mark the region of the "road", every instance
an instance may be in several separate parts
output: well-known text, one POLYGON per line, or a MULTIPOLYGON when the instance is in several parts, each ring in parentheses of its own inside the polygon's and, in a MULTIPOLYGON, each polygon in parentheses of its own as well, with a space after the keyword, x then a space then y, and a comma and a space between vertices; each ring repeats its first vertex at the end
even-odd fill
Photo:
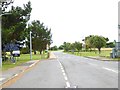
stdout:
POLYGON ((94 60, 78 56, 67 54, 66 54, 62 52, 54 52, 57 58, 52 60, 45 60, 41 61, 34 67, 29 71, 25 73, 24 74, 22 77, 13 84, 7 88, 44 88, 70 88, 68 87, 77 88, 75 87, 82 88, 118 88, 118 62, 114 62, 102 61, 94 60))

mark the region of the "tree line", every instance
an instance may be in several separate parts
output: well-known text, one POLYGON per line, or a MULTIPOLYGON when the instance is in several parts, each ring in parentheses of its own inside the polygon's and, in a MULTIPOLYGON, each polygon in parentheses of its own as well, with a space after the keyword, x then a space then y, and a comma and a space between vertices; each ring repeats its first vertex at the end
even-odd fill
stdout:
POLYGON ((92 51, 93 48, 96 53, 95 47, 96 48, 97 48, 100 54, 101 52, 101 48, 103 47, 107 48, 111 48, 115 47, 115 46, 114 42, 107 42, 110 40, 107 38, 102 36, 94 35, 88 35, 90 36, 86 36, 82 41, 85 43, 78 42, 80 41, 76 42, 76 41, 73 43, 68 42, 64 42, 62 46, 61 44, 57 49, 57 46, 55 46, 51 47, 51 50, 58 50, 58 49, 66 51, 64 52, 73 51, 71 52, 77 51, 79 54, 80 51, 84 49, 86 51, 92 51))
POLYGON ((44 23, 39 21, 40 20, 35 20, 28 24, 28 22, 30 19, 32 9, 30 0, 28 3, 23 5, 23 7, 18 7, 20 6, 14 7, 13 5, 9 11, 5 11, 4 13, 9 13, 11 14, 6 14, 2 15, 2 51, 4 52, 8 52, 6 51, 12 52, 12 51, 17 49, 21 50, 22 49, 24 44, 26 43, 27 49, 28 47, 28 51, 29 53, 30 34, 30 30, 32 33, 32 44, 34 53, 36 54, 36 51, 39 51, 40 53, 40 54, 46 49, 46 45, 50 45, 52 43, 52 39, 50 38, 52 38, 51 29, 44 25, 44 23), (27 38, 27 43, 26 41, 27 38), (15 47, 12 47, 13 46, 15 47), (16 47, 18 48, 15 48, 16 47))

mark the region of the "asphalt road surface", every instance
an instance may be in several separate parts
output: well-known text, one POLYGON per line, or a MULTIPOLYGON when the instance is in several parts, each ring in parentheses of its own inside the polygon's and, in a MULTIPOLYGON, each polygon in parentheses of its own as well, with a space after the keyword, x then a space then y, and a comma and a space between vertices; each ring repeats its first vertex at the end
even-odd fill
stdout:
POLYGON ((24 74, 22 77, 13 84, 7 88, 71 88, 69 87, 74 88, 118 88, 118 62, 108 61, 100 61, 86 58, 78 56, 67 54, 66 54, 62 52, 54 52, 57 58, 52 60, 45 60, 41 61, 34 67, 29 71, 25 73, 24 74))

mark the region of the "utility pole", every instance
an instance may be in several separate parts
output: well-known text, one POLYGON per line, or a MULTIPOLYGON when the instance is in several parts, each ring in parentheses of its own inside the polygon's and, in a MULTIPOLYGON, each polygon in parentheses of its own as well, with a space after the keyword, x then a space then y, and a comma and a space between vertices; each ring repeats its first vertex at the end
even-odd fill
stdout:
POLYGON ((31 36, 32 32, 30 30, 30 60, 32 60, 32 37, 31 36))

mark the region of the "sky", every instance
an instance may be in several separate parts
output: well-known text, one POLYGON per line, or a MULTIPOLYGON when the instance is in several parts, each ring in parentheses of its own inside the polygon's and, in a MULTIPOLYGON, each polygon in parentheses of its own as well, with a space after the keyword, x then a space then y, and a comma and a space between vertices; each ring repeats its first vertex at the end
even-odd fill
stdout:
POLYGON ((21 0, 14 0, 14 5, 21 6, 29 1, 31 1, 32 5, 31 19, 29 20, 31 21, 35 20, 39 20, 45 24, 49 28, 51 28, 52 36, 53 43, 52 46, 56 45, 58 46, 62 44, 64 43, 62 42, 73 42, 78 41, 82 42, 82 39, 89 35, 101 35, 105 37, 108 37, 110 41, 118 40, 118 2, 119 0, 21 0))

